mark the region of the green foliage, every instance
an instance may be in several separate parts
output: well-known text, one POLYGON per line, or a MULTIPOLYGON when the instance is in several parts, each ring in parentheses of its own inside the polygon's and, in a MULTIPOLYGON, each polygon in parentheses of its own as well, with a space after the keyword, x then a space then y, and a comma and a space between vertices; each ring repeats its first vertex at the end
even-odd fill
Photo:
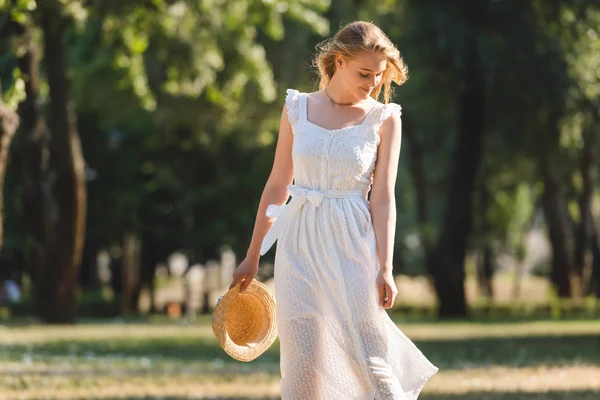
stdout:
POLYGON ((117 2, 99 2, 91 4, 85 31, 73 33, 72 65, 74 72, 74 91, 80 117, 85 152, 89 165, 99 173, 97 179, 89 183, 90 197, 90 216, 89 233, 102 246, 118 243, 123 232, 132 231, 158 238, 172 248, 185 247, 193 258, 205 259, 225 243, 233 245, 240 254, 248 242, 255 211, 250 208, 248 199, 257 199, 265 179, 266 164, 256 160, 268 161, 272 154, 263 150, 264 146, 272 144, 281 106, 274 107, 267 105, 284 94, 278 92, 264 46, 282 39, 285 18, 305 26, 308 32, 327 32, 327 20, 317 13, 327 8, 327 1, 289 1, 285 2, 239 1, 154 1, 151 7, 117 2), (103 205, 115 200, 115 206, 107 210, 103 205), (245 179, 240 179, 241 170, 246 172, 245 179))
POLYGON ((26 97, 25 88, 25 82, 19 69, 15 68, 13 71, 13 83, 4 94, 5 102, 11 109, 16 110, 19 103, 23 101, 26 97))
MULTIPOLYGON (((600 106, 599 12, 596 2, 569 1, 552 4, 540 0, 529 2, 485 1, 481 25, 474 27, 466 26, 460 14, 460 4, 446 1, 388 0, 377 2, 345 0, 151 0, 135 2, 115 0, 62 1, 63 11, 74 22, 66 40, 69 46, 69 70, 86 162, 97 175, 88 182, 89 199, 88 239, 101 248, 120 243, 126 231, 159 239, 169 248, 184 248, 200 261, 211 257, 223 243, 232 245, 239 257, 244 255, 251 236, 258 200, 271 167, 285 88, 315 89, 315 77, 309 68, 315 45, 345 22, 361 18, 375 21, 398 46, 409 68, 409 81, 395 91, 393 100, 403 106, 403 126, 423 149, 427 182, 428 220, 421 225, 415 212, 417 195, 411 168, 413 153, 404 139, 397 188, 398 214, 397 250, 411 273, 424 273, 424 242, 433 243, 437 238, 458 130, 458 100, 465 82, 464 39, 475 34, 486 76, 486 132, 483 164, 478 179, 472 249, 492 240, 520 258, 523 254, 523 235, 535 215, 542 180, 538 157, 547 154, 566 177, 571 198, 580 190, 581 180, 575 172, 584 141, 598 123, 600 106), (479 197, 485 191, 489 196, 486 204, 479 197)), ((13 61, 20 50, 17 42, 0 56, 3 97, 14 108, 23 99, 25 79, 13 61)), ((6 198, 10 199, 8 241, 18 241, 19 187, 18 169, 9 170, 6 198)), ((34 0, 0 1, 0 13, 22 23, 31 23, 37 4, 34 0)), ((48 104, 47 91, 42 81, 41 104, 48 104)))
POLYGON ((115 59, 117 66, 128 71, 127 77, 132 84, 134 91, 146 109, 155 110, 158 97, 167 94, 171 96, 197 99, 203 96, 211 103, 234 113, 243 99, 242 94, 247 85, 256 84, 261 100, 268 102, 275 100, 275 85, 263 46, 257 42, 259 27, 268 38, 278 40, 283 37, 283 20, 285 16, 298 20, 322 34, 328 31, 327 21, 316 12, 327 7, 327 1, 297 1, 269 2, 240 0, 226 1, 203 0, 199 1, 155 1, 152 8, 140 5, 108 7, 99 4, 97 13, 103 17, 103 32, 108 43, 120 43, 115 59))

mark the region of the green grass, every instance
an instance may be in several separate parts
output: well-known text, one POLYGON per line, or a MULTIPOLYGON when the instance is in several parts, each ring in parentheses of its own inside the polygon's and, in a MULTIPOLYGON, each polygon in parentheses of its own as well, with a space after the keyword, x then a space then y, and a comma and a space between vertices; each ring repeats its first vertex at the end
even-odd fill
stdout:
MULTIPOLYGON (((6 399, 187 399, 278 399, 279 382, 278 341, 258 359, 250 363, 242 363, 228 357, 218 345, 210 326, 210 316, 203 316, 192 324, 161 320, 124 322, 92 322, 71 326, 46 326, 19 324, 0 325, 0 399, 6 399)), ((406 321, 394 315, 395 322, 441 370, 430 380, 419 400, 593 400, 600 399, 600 321, 588 320, 569 321, 469 322, 419 323, 406 321)))

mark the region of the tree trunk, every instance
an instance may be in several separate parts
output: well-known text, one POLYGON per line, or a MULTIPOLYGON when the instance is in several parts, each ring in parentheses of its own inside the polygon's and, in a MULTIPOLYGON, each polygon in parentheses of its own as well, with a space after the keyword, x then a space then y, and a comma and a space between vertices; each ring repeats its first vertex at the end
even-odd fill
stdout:
POLYGON ((139 298, 143 288, 148 289, 150 296, 150 313, 154 313, 157 311, 155 301, 155 285, 154 281, 157 264, 165 259, 156 251, 159 247, 159 240, 154 235, 148 234, 143 234, 140 246, 140 278, 135 293, 135 301, 139 303, 139 298))
POLYGON ((122 313, 127 314, 136 313, 138 309, 137 297, 135 292, 139 282, 139 242, 135 234, 127 233, 124 238, 123 244, 122 281, 123 286, 122 305, 122 313))
MULTIPOLYGON (((464 284, 464 263, 467 247, 467 240, 472 226, 472 194, 481 159, 485 106, 484 72, 480 61, 475 32, 471 32, 466 39, 464 81, 465 87, 460 100, 459 135, 454 156, 454 167, 448 191, 439 239, 433 254, 432 273, 439 302, 438 314, 441 318, 464 317, 467 313, 464 284)), ((466 7, 467 23, 473 26, 478 15, 477 7, 466 7)))
POLYGON ((583 182, 583 186, 579 200, 579 209, 580 221, 575 238, 575 249, 573 271, 578 279, 579 293, 584 296, 589 293, 590 283, 588 272, 594 267, 586 260, 593 260, 593 246, 598 246, 594 242, 594 218, 592 214, 592 198, 594 194, 594 184, 598 176, 596 164, 597 160, 597 148, 596 139, 593 134, 588 133, 584 137, 583 152, 581 156, 581 177, 583 182))
POLYGON ((109 267, 111 274, 110 286, 115 297, 121 298, 123 294, 123 277, 124 249, 120 246, 113 246, 109 252, 110 256, 109 267))
POLYGON ((545 181, 544 186, 544 192, 542 197, 544 212, 548 223, 550 240, 552 247, 552 257, 551 280, 558 296, 562 298, 571 297, 571 289, 570 274, 572 270, 572 233, 568 214, 566 201, 561 184, 561 181, 553 167, 546 160, 544 168, 544 177, 545 181))
POLYGON ((600 246, 598 241, 598 237, 597 230, 594 223, 592 226, 593 231, 592 250, 593 259, 592 266, 592 276, 590 284, 588 293, 585 293, 585 295, 591 295, 595 294, 596 298, 600 298, 600 246))
POLYGON ((477 268, 478 283, 480 296, 483 296, 492 301, 494 296, 493 285, 494 259, 494 252, 492 247, 489 243, 484 246, 483 252, 478 263, 477 268))
POLYGON ((98 288, 98 267, 97 260, 99 249, 88 237, 84 246, 81 264, 79 268, 78 281, 79 288, 83 291, 91 291, 98 288))
POLYGON ((597 148, 596 141, 592 134, 584 135, 584 146, 580 164, 583 186, 579 201, 580 217, 580 222, 577 228, 575 243, 575 249, 573 270, 579 281, 579 293, 584 295, 588 292, 589 284, 587 270, 588 270, 586 261, 594 257, 586 257, 591 251, 594 245, 594 221, 592 213, 592 199, 594 191, 594 184, 597 178, 597 169, 596 165, 597 159, 597 148))
POLYGON ((428 207, 427 184, 427 176, 424 164, 424 152, 423 147, 417 140, 412 130, 412 125, 410 122, 410 117, 403 117, 403 136, 406 141, 410 158, 410 162, 409 166, 415 188, 416 195, 417 217, 419 224, 425 224, 428 222, 428 207))
MULTIPOLYGON (((489 220, 490 200, 491 195, 489 186, 487 184, 488 178, 491 174, 488 168, 483 167, 481 171, 477 185, 476 192, 479 198, 479 204, 474 214, 479 216, 479 226, 477 229, 477 241, 472 245, 480 249, 479 254, 478 261, 476 265, 476 273, 479 292, 479 296, 485 297, 488 300, 493 300, 493 282, 492 282, 494 270, 494 251, 492 243, 493 231, 493 227, 489 220)), ((482 150, 485 151, 485 145, 482 150)))
POLYGON ((38 3, 44 39, 44 64, 47 75, 50 97, 49 126, 51 134, 50 143, 50 165, 56 175, 53 187, 53 197, 56 202, 56 215, 51 219, 53 233, 48 248, 48 264, 44 270, 44 288, 41 294, 44 298, 41 316, 46 323, 65 323, 74 322, 76 315, 76 300, 77 274, 81 259, 85 235, 86 203, 85 166, 76 121, 74 107, 70 99, 69 84, 67 77, 66 50, 63 37, 67 22, 62 16, 59 3, 51 0, 38 3))
POLYGON ((3 232, 4 210, 3 204, 4 180, 5 175, 8 162, 8 155, 10 144, 14 136, 16 130, 19 124, 19 118, 16 112, 14 111, 0 99, 0 250, 2 249, 3 241, 3 232))
POLYGON ((429 200, 427 190, 428 186, 428 182, 424 158, 425 149, 423 145, 419 143, 412 130, 411 117, 407 116, 403 118, 403 137, 406 141, 410 160, 409 167, 416 193, 417 220, 419 225, 424 251, 426 270, 431 271, 433 243, 433 239, 429 227, 429 200))
MULTIPOLYGON (((594 295, 598 298, 600 298, 600 245, 598 235, 597 227, 593 218, 590 221, 591 239, 590 244, 592 256, 591 276, 589 284, 586 291, 582 294, 585 296, 594 295)), ((596 114, 591 132, 587 139, 591 147, 593 147, 592 156, 590 161, 590 169, 589 178, 592 183, 592 195, 589 197, 593 197, 593 188, 597 178, 597 169, 596 165, 597 161, 597 141, 600 135, 600 117, 596 114)), ((590 200, 590 209, 592 209, 590 200)))
MULTIPOLYGON (((24 215, 28 233, 28 243, 26 248, 28 271, 32 280, 34 294, 41 292, 39 286, 43 280, 42 275, 45 266, 47 242, 49 236, 48 221, 49 193, 46 185, 47 161, 44 157, 44 152, 46 148, 47 130, 39 106, 39 89, 40 85, 39 66, 39 50, 29 26, 13 22, 12 26, 15 34, 19 37, 24 50, 21 56, 17 58, 17 64, 24 77, 26 98, 19 104, 19 113, 21 118, 20 135, 23 144, 22 173, 22 199, 24 209, 29 210, 24 215)), ((34 295, 36 314, 43 300, 41 296, 34 295)))

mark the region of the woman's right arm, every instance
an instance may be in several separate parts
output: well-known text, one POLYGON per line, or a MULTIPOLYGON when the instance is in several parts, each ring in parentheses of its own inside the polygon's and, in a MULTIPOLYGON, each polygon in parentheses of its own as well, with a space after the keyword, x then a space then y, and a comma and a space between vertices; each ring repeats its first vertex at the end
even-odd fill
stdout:
POLYGON ((274 160, 271 172, 263 190, 256 217, 251 241, 245 258, 236 269, 233 274, 233 279, 229 288, 234 287, 240 280, 244 280, 241 286, 241 291, 245 290, 257 274, 260 255, 260 249, 263 239, 273 223, 274 219, 266 215, 266 210, 269 204, 282 205, 289 196, 287 186, 292 183, 293 177, 292 149, 293 139, 292 127, 288 119, 287 108, 284 104, 281 115, 280 124, 274 160))

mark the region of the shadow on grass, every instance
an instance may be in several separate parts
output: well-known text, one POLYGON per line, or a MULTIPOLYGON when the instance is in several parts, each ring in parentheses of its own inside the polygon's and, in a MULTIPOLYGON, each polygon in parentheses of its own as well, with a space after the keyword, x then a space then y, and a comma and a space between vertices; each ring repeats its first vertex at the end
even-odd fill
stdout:
POLYGON ((432 362, 443 370, 493 366, 518 367, 534 367, 539 365, 552 366, 561 366, 577 364, 589 364, 596 365, 600 364, 600 336, 596 335, 579 335, 510 337, 469 339, 463 340, 431 341, 415 342, 419 348, 432 362))
POLYGON ((70 341, 56 340, 34 345, 14 345, 6 346, 0 345, 0 360, 11 361, 21 361, 26 355, 30 355, 34 359, 38 357, 66 357, 83 360, 97 358, 109 359, 113 361, 130 358, 147 358, 157 363, 161 361, 174 362, 223 363, 225 368, 229 365, 249 365, 253 367, 272 366, 279 363, 279 347, 277 341, 257 359, 249 363, 242 362, 232 358, 220 347, 216 338, 167 337, 169 338, 131 338, 102 340, 98 339, 70 341))
MULTIPOLYGON (((225 372, 228 367, 246 364, 249 370, 274 370, 279 363, 279 344, 278 340, 264 353, 257 359, 249 363, 240 362, 228 356, 218 344, 216 338, 167 337, 165 338, 129 338, 102 340, 98 339, 89 339, 77 341, 55 340, 33 346, 25 345, 0 346, 0 360, 20 362, 28 354, 34 359, 38 356, 47 357, 68 357, 74 360, 83 360, 97 358, 109 361, 147 358, 152 360, 153 365, 160 365, 161 361, 176 363, 222 364, 225 372)), ((415 342, 419 349, 436 365, 442 370, 455 370, 469 368, 484 368, 494 366, 516 367, 561 366, 580 364, 600 365, 600 335, 578 335, 512 337, 422 341, 415 342)))

